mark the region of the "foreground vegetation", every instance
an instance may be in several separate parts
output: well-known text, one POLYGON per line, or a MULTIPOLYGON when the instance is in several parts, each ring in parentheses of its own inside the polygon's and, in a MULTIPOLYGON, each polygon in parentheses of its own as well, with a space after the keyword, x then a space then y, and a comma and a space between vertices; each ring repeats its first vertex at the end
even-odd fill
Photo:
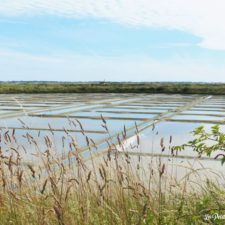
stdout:
POLYGON ((221 84, 195 83, 137 83, 125 83, 113 82, 79 83, 67 83, 35 82, 11 82, 7 83, 3 82, 4 83, 0 83, 0 94, 17 93, 165 93, 196 94, 209 94, 220 95, 225 94, 225 84, 221 84))
MULTIPOLYGON (((90 160, 86 161, 82 158, 82 154, 74 136, 71 136, 65 129, 65 135, 62 139, 62 144, 68 151, 64 153, 63 157, 56 154, 57 149, 54 143, 54 134, 42 137, 45 145, 41 145, 35 137, 30 134, 24 136, 29 144, 30 148, 34 147, 36 151, 35 160, 39 164, 24 163, 22 156, 30 151, 20 144, 20 137, 16 135, 14 131, 1 131, 0 169, 0 224, 30 225, 34 224, 47 225, 59 224, 64 225, 78 224, 83 225, 133 225, 169 224, 173 225, 202 224, 224 224, 224 219, 218 216, 225 214, 225 189, 212 181, 208 180, 192 185, 191 174, 200 173, 191 168, 189 175, 185 174, 183 179, 179 180, 174 177, 170 177, 169 163, 162 160, 150 158, 147 163, 142 162, 142 158, 132 159, 123 147, 126 140, 126 129, 118 139, 120 145, 116 146, 109 142, 106 154, 98 158, 94 158, 93 148, 96 144, 83 133, 89 146, 90 160), (69 139, 68 145, 65 145, 65 138, 69 139), (117 149, 120 148, 120 155, 117 149)), ((175 151, 179 151, 187 146, 171 148, 173 159, 175 151)), ((201 136, 204 132, 203 127, 194 133, 201 136)), ((165 146, 162 138, 160 145, 164 152, 165 146)), ((202 139, 192 143, 196 147, 202 139)), ((103 126, 107 131, 106 121, 103 120, 103 126)), ((220 132, 215 126, 213 132, 220 132)), ((137 144, 139 144, 139 138, 137 133, 137 144)))

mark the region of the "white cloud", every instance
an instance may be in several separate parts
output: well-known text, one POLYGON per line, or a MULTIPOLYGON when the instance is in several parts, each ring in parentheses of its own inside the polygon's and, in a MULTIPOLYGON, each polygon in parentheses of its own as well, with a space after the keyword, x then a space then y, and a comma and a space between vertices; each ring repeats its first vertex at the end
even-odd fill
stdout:
POLYGON ((6 49, 0 49, 0 62, 7 62, 13 64, 17 64, 17 62, 18 62, 18 65, 21 62, 28 62, 26 63, 33 62, 38 62, 43 63, 41 62, 48 63, 61 63, 62 61, 62 59, 55 57, 48 56, 42 55, 35 55, 27 53, 24 53, 13 51, 6 49), (19 60, 17 61, 13 61, 15 60, 19 60))
POLYGON ((117 81, 178 81, 225 82, 225 64, 219 63, 211 64, 204 60, 195 60, 188 58, 178 59, 171 59, 168 61, 158 61, 146 56, 139 57, 131 56, 110 57, 75 55, 66 54, 58 56, 39 56, 6 51, 1 50, 0 53, 0 80, 47 80, 70 81, 94 81, 98 80, 117 81))
POLYGON ((191 33, 202 38, 200 46, 212 49, 225 50, 225 28, 224 24, 225 18, 225 0, 6 0, 0 0, 0 15, 3 16, 36 15, 47 14, 74 18, 90 16, 92 17, 101 18, 131 26, 138 26, 161 27, 172 29, 177 29, 191 33))

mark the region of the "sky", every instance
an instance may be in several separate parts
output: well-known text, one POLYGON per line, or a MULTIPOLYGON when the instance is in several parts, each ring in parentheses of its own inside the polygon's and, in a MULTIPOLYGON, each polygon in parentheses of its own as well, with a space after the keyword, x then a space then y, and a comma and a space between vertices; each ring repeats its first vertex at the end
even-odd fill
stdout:
POLYGON ((112 0, 0 0, 0 81, 25 81, 29 80, 42 81, 130 81, 138 82, 149 81, 156 81, 213 82, 225 82, 225 0, 112 0))

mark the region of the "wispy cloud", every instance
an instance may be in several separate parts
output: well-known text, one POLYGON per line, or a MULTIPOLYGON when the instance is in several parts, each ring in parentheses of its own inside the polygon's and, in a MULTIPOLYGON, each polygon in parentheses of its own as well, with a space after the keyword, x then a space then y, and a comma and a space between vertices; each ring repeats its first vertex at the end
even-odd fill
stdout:
POLYGON ((153 59, 147 56, 131 56, 127 57, 123 56, 117 57, 87 56, 83 55, 65 54, 50 56, 41 55, 37 56, 32 54, 28 54, 4 50, 0 50, 0 56, 1 80, 47 80, 70 81, 94 81, 98 80, 119 81, 184 81, 225 82, 224 76, 225 72, 225 65, 221 63, 217 63, 213 64, 206 61, 208 60, 194 60, 190 58, 176 58, 165 61, 161 61, 153 59))
POLYGON ((26 24, 26 23, 21 21, 13 20, 7 19, 9 20, 5 19, 0 19, 0 24, 3 23, 4 24, 8 24, 6 23, 11 24, 26 24))
POLYGON ((63 58, 56 57, 43 55, 38 55, 26 53, 19 52, 11 50, 5 49, 0 49, 0 62, 7 62, 11 63, 11 65, 22 62, 26 62, 27 63, 31 62, 42 63, 42 62, 47 63, 59 63, 63 62, 63 58))
POLYGON ((92 17, 104 19, 131 26, 138 26, 161 27, 171 29, 176 29, 189 32, 202 38, 201 47, 212 49, 225 50, 225 25, 224 27, 225 15, 224 11, 225 7, 225 0, 181 0, 130 0, 61 0, 8 0, 9 1, 0 0, 0 16, 18 16, 25 15, 29 16, 46 14, 51 15, 62 16, 71 18, 92 17))

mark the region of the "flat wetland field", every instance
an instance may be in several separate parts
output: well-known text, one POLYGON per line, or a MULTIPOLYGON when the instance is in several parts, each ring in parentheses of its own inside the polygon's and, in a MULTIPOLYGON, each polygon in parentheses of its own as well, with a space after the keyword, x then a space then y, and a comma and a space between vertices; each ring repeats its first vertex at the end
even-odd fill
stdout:
MULTIPOLYGON (((89 147, 87 144, 86 136, 96 143, 92 148, 93 152, 103 152, 107 151, 108 141, 115 145, 118 145, 119 139, 125 129, 127 142, 132 142, 138 130, 141 142, 138 150, 136 149, 136 153, 140 152, 149 156, 153 156, 159 154, 165 156, 169 156, 170 152, 168 148, 162 153, 159 143, 161 138, 164 138, 165 143, 168 143, 171 136, 173 137, 173 145, 180 145, 192 139, 191 132, 198 126, 203 125, 209 130, 212 125, 218 124, 222 130, 225 130, 225 98, 221 95, 187 95, 173 94, 169 95, 163 94, 133 94, 129 93, 125 94, 109 93, 73 93, 69 94, 63 93, 59 94, 0 94, 0 128, 3 132, 14 131, 14 136, 19 138, 17 143, 21 145, 25 142, 23 138, 28 132, 38 138, 38 142, 41 146, 45 144, 44 138, 47 134, 53 138, 59 154, 67 152, 69 148, 69 139, 65 139, 62 146, 62 141, 66 131, 70 133, 76 137, 77 143, 82 150, 82 156, 86 158, 90 157, 89 147), (107 121, 107 131, 106 129, 103 121, 107 121)), ((184 151, 179 154, 179 158, 186 158, 193 159, 197 156, 192 152, 188 151, 184 151)), ((29 152, 23 156, 30 159, 34 165, 36 159, 31 154, 36 148, 29 146, 29 152)), ((135 152, 128 146, 127 151, 135 152)))
POLYGON ((92 224, 96 225, 165 224, 177 225, 196 224, 224 224, 222 218, 225 213, 225 175, 219 159, 213 155, 200 158, 191 148, 181 151, 173 152, 173 146, 184 144, 193 138, 192 130, 203 124, 206 131, 210 131, 212 125, 219 124, 221 132, 225 132, 225 99, 222 93, 224 85, 188 84, 121 84, 102 83, 96 84, 70 84, 0 83, 0 90, 0 113, 0 224, 58 224, 63 225, 76 224, 83 225, 92 224), (175 90, 179 93, 183 87, 188 92, 200 92, 204 89, 204 94, 172 94, 175 90), (168 94, 155 94, 150 92, 159 92, 159 88, 167 88, 168 94), (215 95, 207 94, 216 91, 215 95), (92 89, 94 93, 88 93, 92 89), (215 218, 217 214, 221 217, 215 218))

